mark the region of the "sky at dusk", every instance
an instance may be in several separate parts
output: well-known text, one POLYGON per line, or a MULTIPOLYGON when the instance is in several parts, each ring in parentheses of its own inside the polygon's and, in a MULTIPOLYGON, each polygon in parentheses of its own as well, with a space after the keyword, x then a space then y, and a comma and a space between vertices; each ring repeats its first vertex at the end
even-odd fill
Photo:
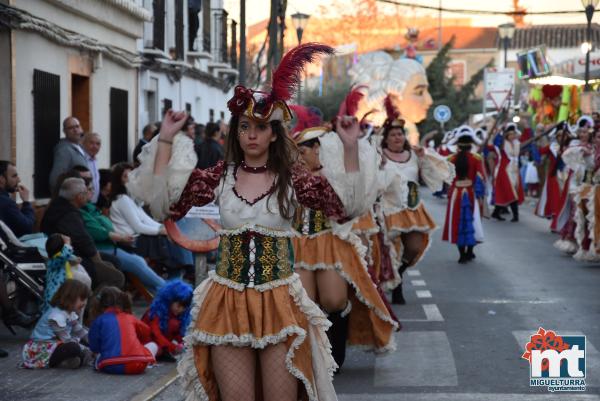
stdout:
MULTIPOLYGON (((442 7, 466 9, 504 11, 513 9, 513 0, 495 0, 493 6, 488 1, 474 0, 442 0, 442 7)), ((551 0, 521 0, 520 5, 531 11, 575 10, 582 9, 581 1, 551 0)), ((247 24, 250 25, 268 18, 270 4, 270 0, 246 0, 247 24)), ((536 16, 526 17, 526 22, 536 24, 553 24, 586 23, 585 14, 568 14, 557 16, 536 16)), ((442 19, 445 15, 450 18, 467 17, 472 18, 472 25, 481 26, 496 26, 502 23, 511 21, 510 17, 502 16, 470 15, 454 13, 442 13, 442 19)), ((315 15, 319 12, 319 5, 330 3, 329 1, 309 0, 288 0, 287 15, 293 14, 297 11, 315 15)), ((378 3, 381 11, 392 14, 396 13, 416 17, 428 15, 437 16, 437 12, 413 9, 412 8, 378 3)), ((226 9, 230 12, 230 17, 239 21, 239 0, 224 0, 226 9)), ((408 2, 438 7, 438 0, 403 0, 408 2)), ((337 0, 343 4, 347 4, 347 9, 351 10, 352 5, 358 2, 351 0, 337 0)), ((600 22, 600 11, 594 15, 594 22, 600 22)))

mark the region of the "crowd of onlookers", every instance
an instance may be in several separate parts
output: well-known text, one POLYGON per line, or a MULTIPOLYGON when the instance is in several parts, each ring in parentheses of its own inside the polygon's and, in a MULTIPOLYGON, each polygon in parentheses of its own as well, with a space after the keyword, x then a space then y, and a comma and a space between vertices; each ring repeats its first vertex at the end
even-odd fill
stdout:
MULTIPOLYGON (((129 173, 139 164, 138 157, 147 143, 159 133, 160 122, 143 127, 142 135, 133 152, 132 163, 124 161, 111 166, 100 166, 97 157, 102 145, 101 136, 92 132, 84 133, 76 117, 68 117, 63 122, 64 136, 54 148, 54 157, 49 179, 52 196, 48 204, 37 214, 29 191, 21 182, 15 165, 7 161, 0 161, 0 239, 3 243, 12 242, 19 246, 36 246, 46 263, 46 276, 43 301, 38 312, 30 314, 19 310, 9 300, 4 279, 0 280, 0 304, 2 320, 8 326, 35 327, 23 351, 23 367, 63 367, 72 368, 95 364, 97 369, 113 373, 139 373, 158 356, 169 359, 181 349, 182 336, 188 319, 192 290, 185 280, 193 281, 193 254, 169 239, 164 225, 151 217, 140 203, 128 194, 127 185, 129 173), (132 295, 153 302, 141 321, 132 315, 132 295), (117 347, 110 337, 129 332, 126 337, 140 340, 117 347)), ((223 139, 227 128, 224 123, 197 124, 190 116, 181 131, 193 139, 200 169, 210 167, 223 158, 223 139)), ((0 348, 0 357, 8 355, 0 348)))

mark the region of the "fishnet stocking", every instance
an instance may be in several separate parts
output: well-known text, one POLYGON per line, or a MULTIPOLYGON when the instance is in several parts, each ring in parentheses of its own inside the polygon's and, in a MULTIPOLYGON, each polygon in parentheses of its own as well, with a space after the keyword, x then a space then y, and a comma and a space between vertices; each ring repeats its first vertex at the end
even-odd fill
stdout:
POLYGON ((255 356, 255 351, 248 347, 244 347, 240 348, 231 346, 213 346, 211 349, 211 361, 222 401, 254 401, 255 397, 255 369, 256 365, 255 356))
POLYGON ((287 352, 286 344, 281 344, 271 345, 260 351, 259 352, 263 390, 263 401, 297 401, 298 381, 293 375, 289 373, 285 364, 285 359, 287 352))

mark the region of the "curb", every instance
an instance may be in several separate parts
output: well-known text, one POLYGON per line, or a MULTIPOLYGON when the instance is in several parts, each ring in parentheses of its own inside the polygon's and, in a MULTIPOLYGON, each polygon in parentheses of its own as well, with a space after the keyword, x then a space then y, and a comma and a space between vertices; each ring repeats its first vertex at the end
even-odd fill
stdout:
POLYGON ((177 369, 175 368, 159 380, 152 386, 141 393, 130 399, 130 401, 151 401, 177 380, 178 376, 177 369))

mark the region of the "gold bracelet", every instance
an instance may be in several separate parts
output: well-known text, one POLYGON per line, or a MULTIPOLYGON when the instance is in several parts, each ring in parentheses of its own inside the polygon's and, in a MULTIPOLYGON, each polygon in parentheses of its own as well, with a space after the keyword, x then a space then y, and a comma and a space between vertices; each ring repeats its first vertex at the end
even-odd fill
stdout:
POLYGON ((158 141, 159 142, 165 143, 171 145, 173 144, 173 141, 170 141, 165 139, 159 138, 158 141))

